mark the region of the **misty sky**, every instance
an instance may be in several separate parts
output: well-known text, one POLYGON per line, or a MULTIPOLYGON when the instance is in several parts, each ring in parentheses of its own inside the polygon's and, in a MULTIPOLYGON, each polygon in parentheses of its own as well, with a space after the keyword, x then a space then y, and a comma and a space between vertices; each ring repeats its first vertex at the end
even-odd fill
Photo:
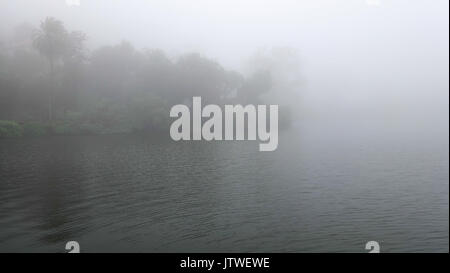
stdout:
POLYGON ((304 85, 301 89, 304 107, 312 112, 347 113, 352 116, 371 113, 384 119, 427 116, 426 122, 438 119, 447 124, 448 118, 449 28, 448 0, 348 0, 344 1, 332 0, 297 1, 231 0, 222 1, 200 0, 191 1, 177 0, 151 1, 127 0, 0 0, 0 40, 7 40, 14 26, 26 22, 36 25, 47 16, 53 16, 63 21, 69 30, 81 30, 88 35, 90 49, 105 44, 114 44, 126 39, 138 48, 161 48, 172 56, 191 51, 198 51, 218 61, 227 68, 241 69, 247 58, 259 50, 285 46, 297 49, 301 58, 301 69, 304 85))

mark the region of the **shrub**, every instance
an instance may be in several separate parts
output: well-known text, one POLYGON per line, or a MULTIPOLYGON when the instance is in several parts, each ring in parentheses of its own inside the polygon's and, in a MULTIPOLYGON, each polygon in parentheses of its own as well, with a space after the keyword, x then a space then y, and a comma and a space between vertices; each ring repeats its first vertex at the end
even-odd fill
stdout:
POLYGON ((42 136, 47 134, 47 129, 45 125, 38 123, 32 122, 28 122, 23 124, 23 135, 28 136, 42 136))
POLYGON ((19 137, 23 135, 23 130, 22 126, 17 123, 18 122, 4 120, 0 120, 0 136, 1 138, 10 137, 19 137))

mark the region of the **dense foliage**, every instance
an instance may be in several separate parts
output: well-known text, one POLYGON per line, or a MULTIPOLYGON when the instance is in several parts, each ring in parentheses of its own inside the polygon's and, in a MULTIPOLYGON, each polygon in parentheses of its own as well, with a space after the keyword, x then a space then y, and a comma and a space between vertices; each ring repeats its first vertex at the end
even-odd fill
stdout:
POLYGON ((8 44, 4 43, 0 55, 0 120, 5 120, 0 125, 1 136, 38 135, 51 134, 73 134, 139 132, 153 132, 166 130, 170 121, 168 113, 173 104, 190 102, 193 96, 202 96, 204 103, 259 103, 261 95, 268 92, 272 87, 271 73, 266 69, 255 69, 247 78, 237 72, 224 69, 220 64, 197 53, 184 54, 176 58, 170 58, 163 51, 147 49, 137 50, 130 43, 124 42, 110 46, 104 46, 89 52, 83 47, 87 36, 80 32, 68 32, 62 22, 52 18, 46 18, 37 29, 28 25, 22 25, 16 29, 14 40, 8 44))

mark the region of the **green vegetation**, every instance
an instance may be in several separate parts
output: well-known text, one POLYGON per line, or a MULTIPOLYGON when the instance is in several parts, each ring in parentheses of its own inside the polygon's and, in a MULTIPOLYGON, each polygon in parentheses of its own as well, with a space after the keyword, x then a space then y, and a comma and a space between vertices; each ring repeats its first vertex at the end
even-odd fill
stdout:
POLYGON ((4 120, 0 120, 0 136, 1 138, 10 137, 19 137, 23 135, 23 129, 17 122, 4 120))
POLYGON ((48 130, 47 126, 34 122, 24 122, 22 126, 24 136, 42 136, 47 134, 48 130))
MULTIPOLYGON (((225 104, 259 104, 264 102, 263 97, 274 91, 278 92, 288 89, 286 84, 278 84, 277 79, 282 77, 272 67, 280 67, 279 71, 293 71, 276 63, 271 59, 258 58, 247 77, 236 71, 227 70, 215 61, 196 53, 185 54, 175 58, 169 58, 162 50, 148 49, 138 50, 126 42, 111 46, 104 46, 89 52, 83 47, 87 36, 80 32, 68 32, 62 22, 52 18, 46 18, 37 29, 25 24, 16 29, 16 41, 12 41, 13 46, 0 51, 0 89, 0 121, 0 137, 87 134, 98 134, 144 132, 152 133, 166 131, 170 124, 169 111, 171 106, 191 100, 193 96, 201 96, 204 103, 225 104)), ((292 55, 285 55, 285 60, 293 61, 292 55)))

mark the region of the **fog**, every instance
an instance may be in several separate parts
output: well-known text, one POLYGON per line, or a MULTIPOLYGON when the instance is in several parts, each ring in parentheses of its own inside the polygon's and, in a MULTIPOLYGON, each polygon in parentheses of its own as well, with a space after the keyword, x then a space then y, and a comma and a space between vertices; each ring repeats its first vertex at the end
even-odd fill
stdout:
POLYGON ((26 0, 10 1, 5 0, 0 3, 0 40, 7 45, 13 35, 15 27, 25 22, 35 26, 49 16, 62 21, 67 29, 83 31, 87 36, 86 47, 90 50, 106 45, 113 45, 125 40, 138 49, 149 48, 162 50, 172 58, 191 52, 197 52, 219 63, 225 68, 247 73, 250 59, 256 54, 271 55, 274 48, 288 48, 294 51, 298 59, 295 72, 289 71, 296 80, 295 92, 279 92, 274 96, 279 98, 266 103, 289 101, 297 110, 296 120, 327 119, 345 121, 352 119, 386 126, 387 122, 399 126, 423 124, 432 128, 447 131, 448 116, 449 30, 448 1, 401 0, 303 1, 240 1, 236 0, 222 1, 111 1, 55 0, 33 1, 26 0))
MULTIPOLYGON (((368 241, 380 242, 382 252, 448 252, 449 180, 449 2, 445 0, 160 0, 0 0, 0 229, 0 252, 62 252, 67 241, 79 242, 82 252, 346 252, 363 252, 368 241), (243 129, 233 131, 233 112, 226 112, 226 106, 240 104, 255 110, 252 115, 247 111, 247 136, 256 133, 245 141, 243 129), (224 140, 206 129, 216 129, 221 119, 207 119, 199 104, 214 104, 214 118, 225 115, 224 140), (260 119, 266 106, 278 114, 277 118, 260 119)), ((242 109, 238 128, 244 128, 244 113, 242 109)))

